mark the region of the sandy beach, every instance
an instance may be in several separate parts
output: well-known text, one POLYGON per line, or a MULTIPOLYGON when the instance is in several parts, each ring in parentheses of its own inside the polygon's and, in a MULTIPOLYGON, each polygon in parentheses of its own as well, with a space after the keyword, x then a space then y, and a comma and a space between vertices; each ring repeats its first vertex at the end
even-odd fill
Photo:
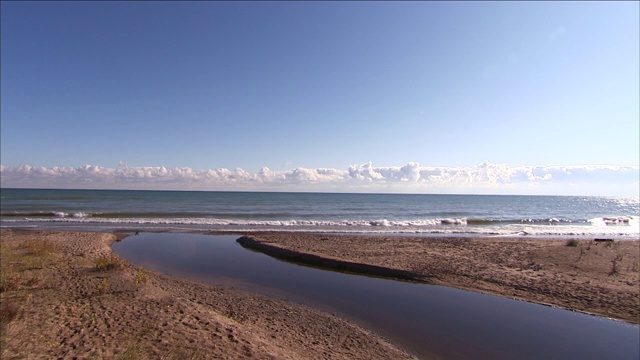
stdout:
MULTIPOLYGON (((227 287, 220 287, 154 273, 133 266, 112 254, 110 245, 123 236, 105 233, 37 231, 2 229, 1 354, 2 359, 75 359, 203 359, 208 358, 231 359, 251 358, 296 359, 400 359, 413 357, 376 334, 341 318, 307 307, 227 287)), ((569 246, 566 239, 476 238, 434 238, 318 235, 312 234, 269 233, 246 236, 238 240, 242 245, 285 260, 339 270, 448 286, 533 302, 639 323, 639 242, 630 240, 609 242, 582 240, 569 246)))
POLYGON ((2 359, 241 359, 247 358, 270 359, 406 359, 414 358, 373 333, 337 317, 295 304, 228 288, 218 287, 161 275, 135 268, 111 254, 110 244, 117 240, 114 234, 41 231, 29 231, 2 229, 0 234, 2 247, 1 338, 2 359))
POLYGON ((426 237, 342 236, 286 233, 264 233, 243 237, 239 241, 242 245, 284 260, 340 270, 441 285, 516 299, 617 319, 636 324, 640 323, 640 285, 639 280, 640 244, 638 240, 597 241, 593 239, 574 240, 568 246, 569 239, 540 239, 493 237, 478 238, 426 237))

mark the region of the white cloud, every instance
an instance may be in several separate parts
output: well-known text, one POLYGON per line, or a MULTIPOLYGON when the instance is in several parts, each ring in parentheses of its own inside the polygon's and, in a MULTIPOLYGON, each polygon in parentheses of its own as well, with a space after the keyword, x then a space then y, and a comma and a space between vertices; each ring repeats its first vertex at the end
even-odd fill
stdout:
POLYGON ((613 166, 599 165, 577 166, 512 166, 487 162, 470 167, 435 167, 423 166, 416 162, 396 167, 376 167, 370 162, 360 165, 352 165, 346 170, 326 168, 315 169, 300 167, 292 170, 274 171, 264 167, 255 174, 240 168, 233 170, 223 169, 196 170, 186 167, 131 167, 122 161, 117 169, 90 165, 76 167, 0 166, 0 180, 2 187, 119 189, 195 190, 316 191, 361 192, 449 193, 499 194, 621 195, 638 195, 640 169, 636 166, 613 166))

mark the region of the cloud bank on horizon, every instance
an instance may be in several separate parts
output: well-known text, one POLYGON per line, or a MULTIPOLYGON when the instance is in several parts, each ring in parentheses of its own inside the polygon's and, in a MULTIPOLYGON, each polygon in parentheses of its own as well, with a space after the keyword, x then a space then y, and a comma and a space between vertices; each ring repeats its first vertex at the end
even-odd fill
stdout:
POLYGON ((187 167, 168 168, 163 166, 145 167, 131 167, 122 161, 119 167, 113 168, 90 165, 76 167, 12 166, 0 166, 0 181, 3 188, 117 189, 159 190, 244 191, 304 191, 329 192, 431 193, 568 195, 639 196, 640 166, 587 165, 583 166, 515 166, 486 162, 470 167, 429 167, 413 161, 403 166, 376 167, 370 162, 360 165, 351 165, 348 169, 314 168, 299 167, 291 170, 273 171, 265 166, 255 174, 239 168, 231 170, 225 168, 204 170, 197 170, 187 167))

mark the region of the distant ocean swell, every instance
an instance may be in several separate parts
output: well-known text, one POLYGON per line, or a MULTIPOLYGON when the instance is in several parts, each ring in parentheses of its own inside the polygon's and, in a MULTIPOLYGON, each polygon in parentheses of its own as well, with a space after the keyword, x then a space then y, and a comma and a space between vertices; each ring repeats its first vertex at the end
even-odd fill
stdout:
POLYGON ((1 189, 2 197, 0 204, 0 226, 9 227, 67 229, 101 231, 146 231, 245 232, 260 231, 411 234, 551 235, 570 235, 639 237, 640 198, 548 196, 413 195, 369 194, 204 192, 95 190, 9 189, 1 189))

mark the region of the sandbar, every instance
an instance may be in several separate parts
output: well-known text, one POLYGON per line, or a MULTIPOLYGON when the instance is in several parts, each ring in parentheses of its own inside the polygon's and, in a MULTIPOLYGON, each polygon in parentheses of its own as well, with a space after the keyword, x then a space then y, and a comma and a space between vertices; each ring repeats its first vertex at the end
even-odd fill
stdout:
POLYGON ((287 261, 355 273, 447 286, 588 313, 636 324, 640 324, 640 241, 631 239, 563 239, 515 237, 420 237, 278 233, 257 233, 242 237, 238 241, 241 245, 287 261))

